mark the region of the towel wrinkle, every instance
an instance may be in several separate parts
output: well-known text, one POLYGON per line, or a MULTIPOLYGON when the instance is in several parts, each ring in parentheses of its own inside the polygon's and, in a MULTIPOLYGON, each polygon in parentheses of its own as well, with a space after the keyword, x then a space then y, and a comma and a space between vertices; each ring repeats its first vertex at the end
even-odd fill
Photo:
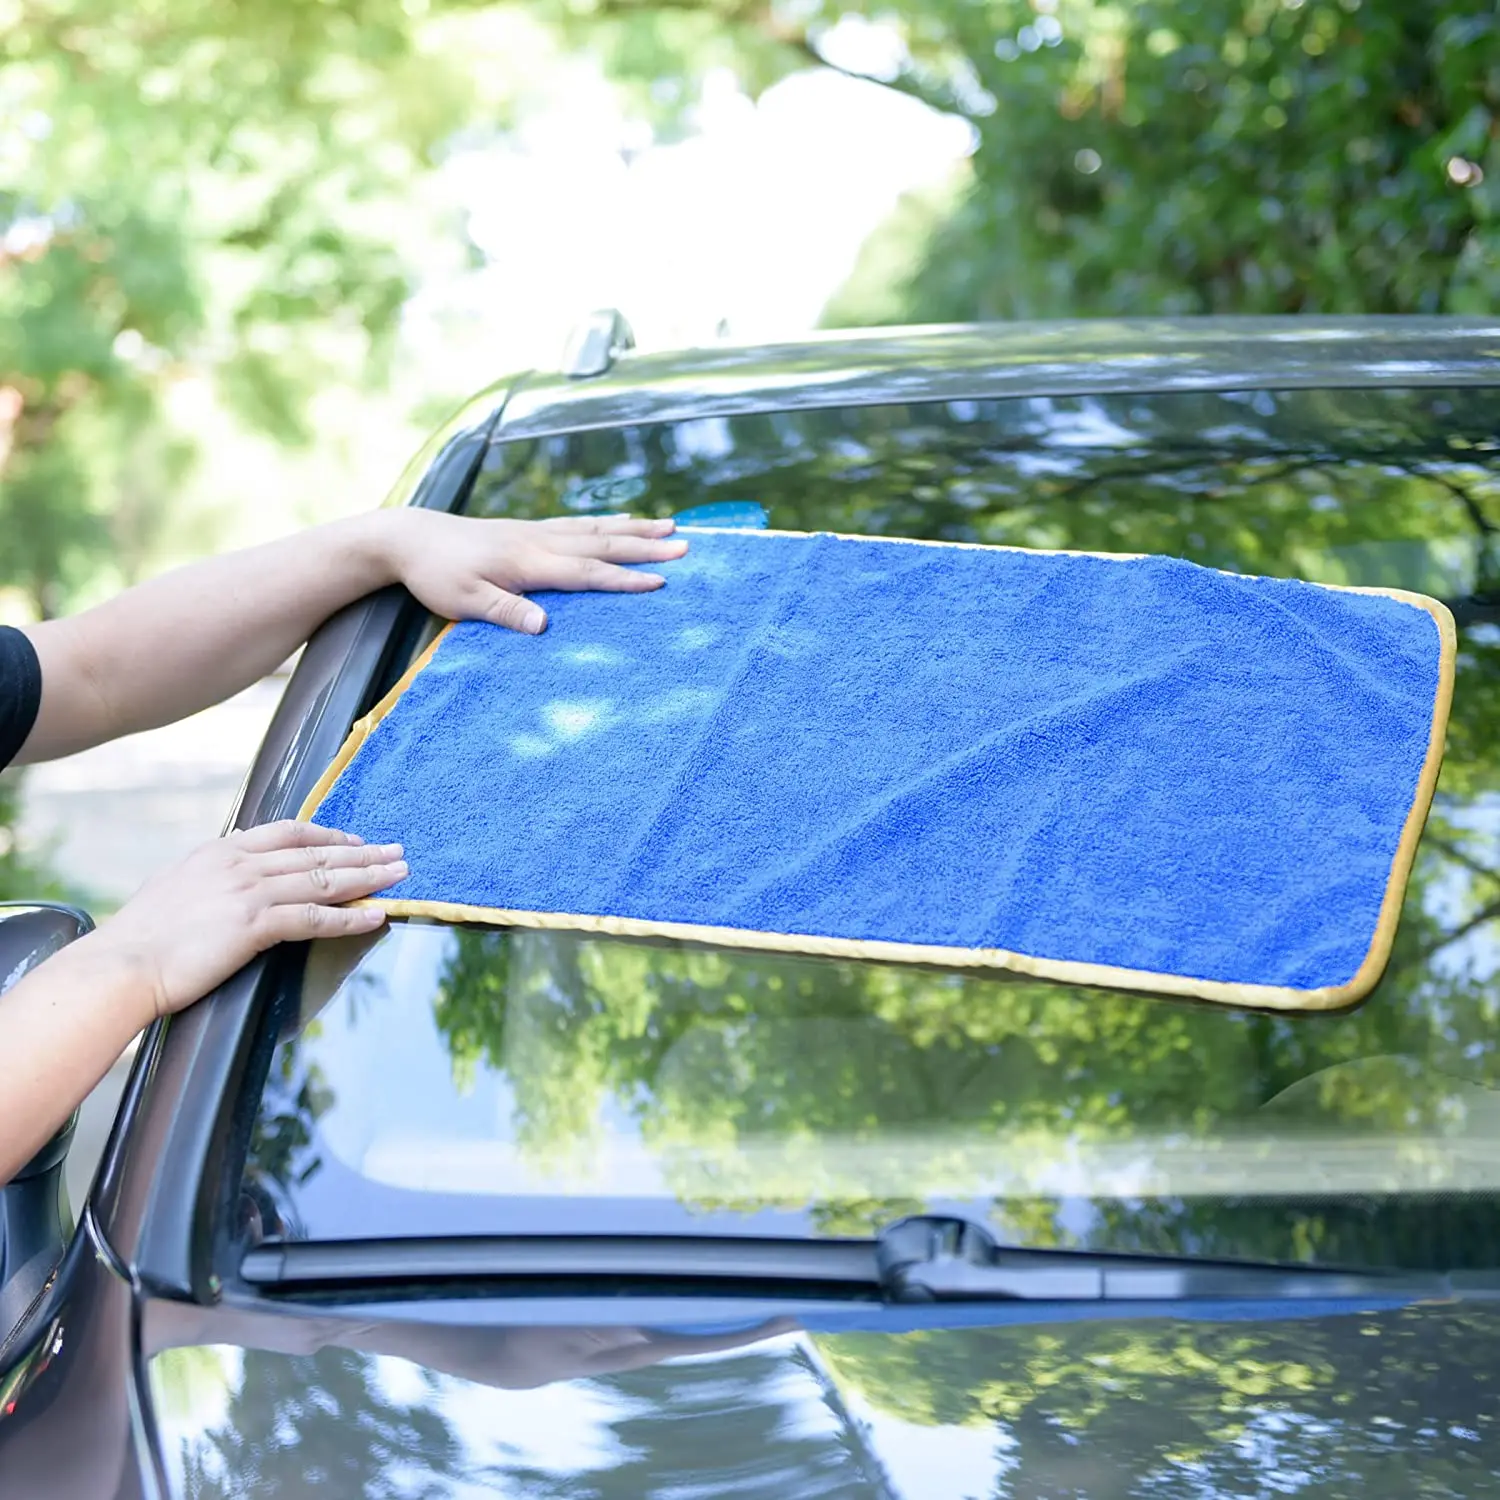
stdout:
MULTIPOLYGON (((667 819, 683 785, 692 779, 711 745, 713 734, 734 706, 734 689, 750 672, 757 654, 765 649, 764 634, 784 619, 785 602, 808 572, 817 553, 816 546, 802 551, 778 577, 778 587, 765 595, 765 606, 757 626, 746 633, 744 644, 732 661, 721 684, 714 691, 718 701, 705 719, 650 813, 643 819, 627 845, 619 863, 619 875, 603 909, 623 911, 628 888, 650 856, 652 838, 667 819)), ((815 544, 827 538, 813 537, 815 544)))
MULTIPOLYGON (((1373 670, 1369 660, 1363 660, 1352 652, 1326 629, 1320 627, 1299 610, 1292 608, 1288 599, 1267 593, 1265 601, 1280 618, 1289 622, 1304 635, 1310 645, 1325 653, 1329 659, 1347 671, 1350 678, 1373 696, 1399 707, 1404 706, 1404 695, 1394 682, 1373 670)), ((1438 627, 1426 616, 1435 639, 1438 627)), ((1267 634, 1271 633, 1267 622, 1267 634)))
MULTIPOLYGON (((1171 665, 1201 654, 1204 648, 1191 644, 1154 668, 1092 693, 1082 693, 1026 718, 993 731, 974 744, 961 747, 914 778, 894 786, 828 832, 792 862, 745 886, 735 906, 741 911, 774 884, 791 880, 825 856, 832 855, 881 823, 900 816, 903 806, 919 800, 952 780, 974 779, 981 768, 1000 774, 1027 775, 1028 763, 1023 753, 1070 729, 1078 734, 1082 744, 1089 720, 1099 718, 1114 699, 1139 699, 1140 686, 1166 680, 1171 665)), ((987 789, 994 790, 994 776, 987 781, 987 789)))

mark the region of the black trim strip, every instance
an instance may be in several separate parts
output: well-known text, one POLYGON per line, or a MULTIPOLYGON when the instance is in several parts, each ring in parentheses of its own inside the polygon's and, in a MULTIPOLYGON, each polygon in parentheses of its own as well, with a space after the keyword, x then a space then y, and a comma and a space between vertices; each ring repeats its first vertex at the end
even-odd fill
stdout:
MULTIPOLYGON (((117 1260, 132 1267, 137 1284, 164 1296, 211 1301, 218 1291, 213 1261, 229 1162, 231 1122, 262 1011, 262 984, 274 980, 275 961, 264 956, 228 981, 212 999, 158 1025, 142 1047, 151 1051, 150 1071, 138 1064, 104 1158, 101 1180, 108 1190, 98 1200, 98 1228, 117 1260)), ((342 611, 317 632, 305 651, 245 783, 230 826, 245 827, 291 815, 343 740, 381 670, 404 615, 419 607, 400 589, 387 589, 342 611)), ((396 497, 415 506, 450 511, 463 504, 506 396, 499 392, 470 405, 431 446, 423 467, 417 463, 396 497)))
POLYGON ((765 1280, 866 1285, 878 1289, 877 1247, 874 1241, 799 1241, 735 1238, 607 1236, 471 1237, 460 1239, 402 1239, 267 1245, 248 1251, 241 1263, 241 1276, 252 1285, 288 1288, 330 1283, 468 1279, 610 1277, 664 1279, 765 1280))

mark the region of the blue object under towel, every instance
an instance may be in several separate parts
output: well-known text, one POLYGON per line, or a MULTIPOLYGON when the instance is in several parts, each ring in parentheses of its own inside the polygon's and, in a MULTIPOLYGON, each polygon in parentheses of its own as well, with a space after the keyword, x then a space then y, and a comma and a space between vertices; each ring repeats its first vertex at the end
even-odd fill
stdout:
POLYGON ((978 965, 1253 1004, 1310 1008, 1349 1003, 1379 979, 1440 758, 1454 660, 1451 617, 1432 600, 1225 574, 1162 556, 1130 559, 780 533, 684 531, 692 546, 655 594, 543 594, 551 625, 537 638, 470 621, 450 628, 426 663, 355 734, 303 815, 406 850, 411 876, 379 898, 393 912, 694 937, 804 951, 978 965))

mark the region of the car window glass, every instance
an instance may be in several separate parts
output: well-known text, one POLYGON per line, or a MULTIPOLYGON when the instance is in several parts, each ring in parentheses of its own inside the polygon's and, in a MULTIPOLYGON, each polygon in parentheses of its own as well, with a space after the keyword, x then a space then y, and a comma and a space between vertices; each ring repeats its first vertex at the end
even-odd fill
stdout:
POLYGON ((307 996, 285 996, 247 1166, 266 1233, 323 1236, 566 1228, 863 1233, 905 1211, 963 1205, 1018 1242, 1409 1265, 1491 1264, 1500 1213, 1500 1061, 1495 918, 1500 915, 1500 673, 1495 396, 1486 390, 1380 390, 1047 399, 786 413, 584 433, 495 447, 469 502, 473 513, 525 515, 629 509, 657 515, 724 500, 761 503, 774 527, 1177 555, 1227 569, 1428 591, 1450 603, 1461 634, 1449 750, 1386 979, 1363 1005, 1346 1015, 1282 1016, 1010 978, 583 937, 399 924, 365 950, 323 955, 307 996))

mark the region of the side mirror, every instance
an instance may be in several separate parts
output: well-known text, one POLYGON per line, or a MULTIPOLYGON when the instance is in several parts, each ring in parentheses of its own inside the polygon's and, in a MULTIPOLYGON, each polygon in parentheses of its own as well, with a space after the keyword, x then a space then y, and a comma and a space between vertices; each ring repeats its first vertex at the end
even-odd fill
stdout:
MULTIPOLYGON (((41 1151, 0 1191, 0 1342, 45 1284, 73 1233, 74 1221, 62 1171, 78 1120, 76 1110, 41 1151)), ((92 930, 94 923, 86 912, 57 903, 0 903, 0 995, 49 956, 92 930)))

